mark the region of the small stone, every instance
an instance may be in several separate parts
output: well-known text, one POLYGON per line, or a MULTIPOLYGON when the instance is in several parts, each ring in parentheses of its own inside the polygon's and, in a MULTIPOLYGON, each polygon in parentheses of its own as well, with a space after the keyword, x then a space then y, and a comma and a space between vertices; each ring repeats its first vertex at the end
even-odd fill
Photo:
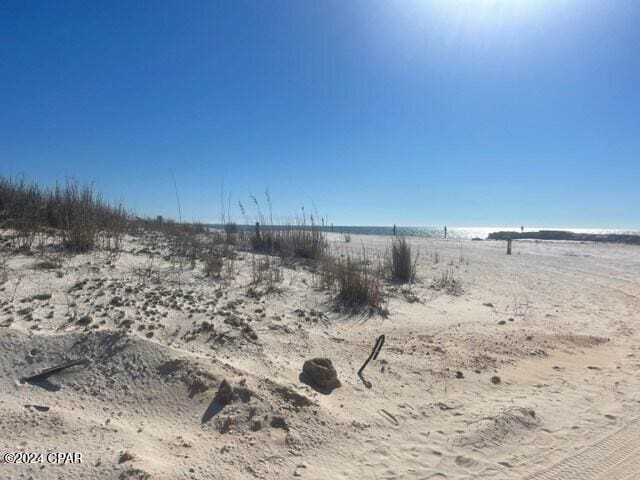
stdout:
POLYGON ((341 384, 337 377, 337 373, 330 359, 326 358, 315 358, 304 362, 303 373, 309 381, 319 387, 332 390, 341 386, 341 384))
POLYGON ((32 297, 34 300, 38 300, 42 301, 51 299, 52 295, 51 293, 40 293, 42 294, 37 294, 32 297))
POLYGON ((501 379, 500 377, 496 375, 497 376, 493 376, 491 379, 492 384, 497 385, 501 383, 501 379))
POLYGON ((456 371, 456 378, 460 379, 464 378, 464 375, 462 371, 456 371))
POLYGON ((111 305, 116 306, 123 306, 124 303, 121 297, 117 296, 115 296, 111 299, 110 303, 111 305))
POLYGON ((118 463, 121 464, 128 461, 133 460, 134 456, 130 453, 127 451, 123 451, 125 452, 121 452, 120 457, 119 455, 118 463))
POLYGON ((256 431, 260 431, 263 427, 263 425, 261 421, 259 420, 255 420, 251 425, 251 430, 255 432, 256 431))
POLYGON ((219 428, 219 432, 222 433, 226 433, 230 431, 231 427, 237 423, 236 417, 234 415, 230 415, 226 417, 222 423, 219 428))
POLYGON ((285 418, 281 416, 273 416, 270 423, 271 427, 276 428, 281 428, 285 430, 288 430, 289 428, 288 424, 285 418))

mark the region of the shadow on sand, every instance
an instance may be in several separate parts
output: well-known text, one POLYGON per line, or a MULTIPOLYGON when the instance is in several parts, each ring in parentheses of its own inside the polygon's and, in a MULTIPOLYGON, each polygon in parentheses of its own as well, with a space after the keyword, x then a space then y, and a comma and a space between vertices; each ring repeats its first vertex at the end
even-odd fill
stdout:
POLYGON ((46 377, 40 377, 29 380, 25 380, 21 383, 32 385, 42 388, 48 391, 53 392, 59 391, 61 387, 59 385, 51 383, 46 377))
POLYGON ((335 388, 339 388, 338 386, 334 387, 323 387, 316 384, 312 382, 306 374, 300 372, 299 376, 299 380, 311 388, 315 391, 324 395, 330 395, 335 388))
POLYGON ((201 423, 204 424, 206 423, 214 417, 221 411, 222 411, 226 404, 219 400, 219 397, 216 395, 203 414, 201 419, 201 423))

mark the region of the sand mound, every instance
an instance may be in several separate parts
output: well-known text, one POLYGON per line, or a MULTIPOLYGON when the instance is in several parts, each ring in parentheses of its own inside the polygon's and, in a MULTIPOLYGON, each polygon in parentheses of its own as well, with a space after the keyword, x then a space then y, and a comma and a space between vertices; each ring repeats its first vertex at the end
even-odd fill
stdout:
MULTIPOLYGON (((19 432, 26 425, 35 430, 75 439, 78 451, 101 450, 105 447, 94 433, 106 429, 111 438, 106 456, 119 467, 121 478, 141 478, 162 471, 166 465, 155 457, 176 442, 183 448, 210 450, 212 444, 224 448, 226 437, 247 440, 249 435, 272 438, 270 431, 279 431, 294 450, 303 430, 309 428, 320 429, 325 421, 314 406, 314 402, 295 388, 249 374, 212 358, 185 355, 174 350, 145 339, 130 337, 119 331, 103 331, 30 337, 16 331, 7 331, 0 339, 0 352, 4 354, 3 376, 14 380, 15 403, 3 407, 1 426, 3 430, 19 432), (20 384, 16 379, 69 360, 87 357, 89 362, 53 374, 47 377, 20 384), (115 445, 130 445, 131 458, 119 463, 115 445), (168 445, 156 438, 156 431, 167 431, 172 438, 179 432, 181 438, 168 445), (231 395, 223 403, 215 393, 226 378, 231 395), (199 431, 209 440, 205 441, 193 435, 199 431), (148 442, 156 445, 158 451, 149 450, 148 442), (74 419, 79 408, 82 412, 80 420, 74 419), (153 438, 144 435, 148 429, 153 438)), ((268 442, 254 440, 252 453, 244 460, 251 466, 253 456, 263 456, 274 447, 268 442)))
POLYGON ((526 431, 536 428, 541 422, 532 408, 513 407, 502 411, 495 415, 483 418, 478 421, 473 423, 475 429, 470 433, 461 435, 454 443, 458 446, 472 446, 476 448, 482 448, 501 445, 508 439, 512 439, 522 434, 526 431))

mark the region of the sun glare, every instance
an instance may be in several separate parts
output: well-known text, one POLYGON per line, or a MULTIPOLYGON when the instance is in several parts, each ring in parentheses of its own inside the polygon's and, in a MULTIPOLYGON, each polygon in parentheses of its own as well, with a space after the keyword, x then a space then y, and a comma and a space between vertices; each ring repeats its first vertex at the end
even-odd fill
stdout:
POLYGON ((474 30, 481 30, 530 24, 542 21, 568 1, 559 0, 554 1, 548 0, 441 0, 427 1, 423 0, 421 8, 428 14, 435 15, 442 21, 446 21, 464 25, 468 28, 474 30))
POLYGON ((399 2, 386 4, 385 15, 389 20, 386 31, 387 35, 408 51, 422 51, 434 42, 461 49, 466 45, 484 45, 491 48, 511 48, 515 42, 520 43, 543 31, 553 29, 561 20, 571 20, 580 15, 577 0, 408 0, 399 2))
POLYGON ((497 20, 511 19, 517 21, 523 19, 532 20, 550 10, 568 2, 561 0, 552 1, 548 0, 416 0, 412 2, 416 8, 421 9, 444 15, 489 22, 497 20))

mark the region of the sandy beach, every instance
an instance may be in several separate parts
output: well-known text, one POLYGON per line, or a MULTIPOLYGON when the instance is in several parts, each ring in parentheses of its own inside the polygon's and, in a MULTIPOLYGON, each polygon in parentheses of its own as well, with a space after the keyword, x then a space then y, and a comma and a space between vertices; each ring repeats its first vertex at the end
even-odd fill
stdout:
POLYGON ((408 0, 67 2, 4 0, 0 12, 0 480, 640 480, 640 0, 408 0))
MULTIPOLYGON (((204 276, 201 263, 179 265, 169 259, 164 236, 152 232, 139 237, 127 236, 120 253, 100 251, 74 255, 49 251, 27 255, 4 248, 6 280, 0 287, 0 444, 2 452, 79 452, 82 464, 1 464, 0 477, 15 479, 202 479, 273 479, 297 477, 307 479, 640 479, 640 379, 639 375, 640 251, 638 246, 525 240, 514 242, 513 255, 507 256, 502 241, 408 239, 419 255, 414 285, 384 284, 387 314, 336 308, 333 293, 319 288, 313 265, 300 261, 277 262, 282 277, 269 286, 252 283, 252 264, 264 256, 239 250, 229 279, 213 280, 204 276), (327 395, 300 380, 303 363, 314 356, 330 358, 342 385, 327 395), (20 378, 75 358, 87 362, 30 382, 20 378), (356 374, 381 334, 387 338, 379 355, 363 370, 369 389, 356 374), (233 399, 222 405, 215 397, 224 379, 233 389, 233 399), (434 282, 446 272, 455 281, 453 289, 434 289, 434 282)), ((365 246, 372 260, 385 254, 391 237, 353 235, 348 244, 342 235, 329 234, 330 250, 359 252, 365 246)))

